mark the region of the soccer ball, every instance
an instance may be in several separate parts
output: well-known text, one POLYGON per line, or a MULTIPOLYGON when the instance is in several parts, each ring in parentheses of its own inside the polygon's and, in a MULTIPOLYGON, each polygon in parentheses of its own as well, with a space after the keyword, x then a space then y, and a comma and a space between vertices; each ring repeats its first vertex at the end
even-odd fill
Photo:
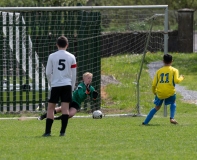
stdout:
POLYGON ((102 119, 103 114, 102 113, 100 110, 95 110, 97 111, 94 111, 92 115, 93 119, 102 119))

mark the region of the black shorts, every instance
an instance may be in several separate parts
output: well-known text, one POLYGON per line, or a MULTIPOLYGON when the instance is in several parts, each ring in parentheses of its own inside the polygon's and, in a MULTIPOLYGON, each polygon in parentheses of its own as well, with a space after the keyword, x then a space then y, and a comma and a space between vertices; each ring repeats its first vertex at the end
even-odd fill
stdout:
POLYGON ((69 108, 75 108, 77 111, 80 110, 80 106, 75 102, 73 101, 69 104, 69 108))
POLYGON ((50 96, 48 102, 53 103, 58 103, 60 99, 62 103, 63 102, 70 103, 72 100, 72 87, 71 85, 68 85, 64 86, 52 87, 50 96))

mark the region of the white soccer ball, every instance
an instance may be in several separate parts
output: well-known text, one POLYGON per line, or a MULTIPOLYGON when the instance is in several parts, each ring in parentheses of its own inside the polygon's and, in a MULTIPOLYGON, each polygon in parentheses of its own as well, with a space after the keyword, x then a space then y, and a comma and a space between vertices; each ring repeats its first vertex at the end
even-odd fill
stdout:
POLYGON ((95 110, 92 115, 93 119, 102 119, 103 115, 101 111, 99 110, 95 110))

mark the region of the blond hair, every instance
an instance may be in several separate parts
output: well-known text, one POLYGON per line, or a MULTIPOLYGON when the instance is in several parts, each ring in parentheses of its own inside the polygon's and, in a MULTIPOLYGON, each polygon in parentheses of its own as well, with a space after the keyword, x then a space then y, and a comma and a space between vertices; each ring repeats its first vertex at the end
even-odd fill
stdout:
POLYGON ((87 77, 85 76, 89 76, 93 77, 93 74, 89 72, 85 72, 83 75, 83 78, 87 77))

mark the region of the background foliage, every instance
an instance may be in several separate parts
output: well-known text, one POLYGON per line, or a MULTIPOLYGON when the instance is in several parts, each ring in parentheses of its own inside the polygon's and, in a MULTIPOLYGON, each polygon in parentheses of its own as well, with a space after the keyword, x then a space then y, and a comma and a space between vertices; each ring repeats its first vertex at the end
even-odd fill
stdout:
POLYGON ((116 0, 109 0, 111 1, 105 0, 89 0, 88 3, 88 4, 101 6, 104 5, 112 5, 116 6, 121 5, 168 5, 170 9, 176 10, 177 9, 184 8, 188 8, 197 9, 197 1, 193 0, 181 0, 177 1, 165 0, 124 0, 120 1, 116 0))
POLYGON ((197 1, 193 0, 181 0, 177 1, 165 0, 120 0, 122 1, 114 0, 71 0, 2 0, 0 1, 0 5, 1 7, 10 6, 14 7, 21 6, 65 6, 69 4, 77 5, 75 4, 80 3, 83 5, 100 6, 109 6, 128 5, 168 5, 169 7, 169 9, 175 10, 183 8, 191 8, 196 10, 197 8, 197 1))

